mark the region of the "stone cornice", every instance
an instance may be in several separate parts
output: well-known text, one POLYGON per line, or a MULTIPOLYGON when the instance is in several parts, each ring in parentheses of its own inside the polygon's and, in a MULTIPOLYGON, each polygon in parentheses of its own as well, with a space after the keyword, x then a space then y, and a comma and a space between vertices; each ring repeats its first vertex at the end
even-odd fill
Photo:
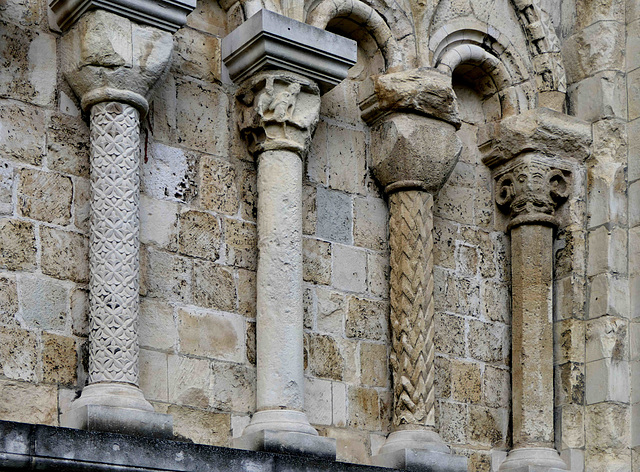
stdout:
POLYGON ((149 25, 165 31, 174 32, 187 23, 186 17, 196 7, 196 0, 51 0, 49 6, 57 26, 62 31, 69 29, 86 11, 97 9, 108 11, 141 24, 149 25))
POLYGON ((360 107, 363 120, 370 124, 374 124, 388 115, 395 113, 410 113, 426 116, 448 122, 458 129, 460 124, 456 97, 451 85, 450 77, 434 69, 422 68, 375 76, 364 82, 360 89, 360 107))
POLYGON ((268 10, 262 9, 225 37, 222 42, 222 59, 231 79, 238 84, 262 71, 270 69, 290 71, 303 76, 318 83, 323 94, 346 78, 348 71, 357 61, 357 47, 355 41, 306 24, 268 10))
POLYGON ((522 224, 539 224, 553 226, 557 226, 555 211, 560 205, 566 201, 570 193, 571 181, 571 166, 569 162, 550 158, 529 151, 520 155, 499 168, 494 175, 496 181, 495 188, 495 199, 498 206, 503 212, 510 216, 509 229, 522 224))
MULTIPOLYGON (((489 168, 496 168, 526 152, 534 152, 560 159, 567 159, 579 162, 583 162, 589 155, 592 138, 590 124, 571 116, 544 108, 537 108, 518 115, 508 117, 496 123, 488 123, 483 131, 485 135, 484 143, 480 144, 480 150, 483 155, 483 161, 489 168)), ((479 137, 480 143, 483 138, 479 137)))

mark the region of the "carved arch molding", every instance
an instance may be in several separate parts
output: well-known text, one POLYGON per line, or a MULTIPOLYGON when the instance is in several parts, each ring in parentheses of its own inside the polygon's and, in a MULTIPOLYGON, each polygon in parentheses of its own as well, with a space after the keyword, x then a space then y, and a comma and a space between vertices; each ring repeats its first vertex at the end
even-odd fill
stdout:
MULTIPOLYGON (((309 9, 306 22, 314 26, 324 29, 333 18, 342 17, 352 18, 371 34, 384 56, 387 69, 391 71, 414 66, 398 44, 399 34, 389 20, 397 23, 401 30, 409 29, 415 31, 415 25, 411 24, 411 13, 404 10, 395 0, 382 2, 382 12, 380 1, 364 0, 323 0, 311 2, 307 0, 305 7, 309 9)), ((538 93, 551 92, 566 93, 566 75, 561 55, 560 44, 548 14, 542 9, 538 0, 510 0, 527 39, 527 45, 535 76, 535 87, 538 93)), ((243 15, 261 6, 272 9, 279 9, 277 5, 288 4, 286 0, 218 0, 222 8, 228 12, 239 9, 244 11, 243 15)))

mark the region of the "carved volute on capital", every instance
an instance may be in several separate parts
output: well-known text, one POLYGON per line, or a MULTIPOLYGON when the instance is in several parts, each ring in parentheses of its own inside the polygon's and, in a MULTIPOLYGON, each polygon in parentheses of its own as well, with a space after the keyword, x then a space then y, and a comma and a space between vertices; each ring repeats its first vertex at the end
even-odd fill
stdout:
POLYGON ((561 168, 550 160, 534 154, 523 154, 503 168, 496 177, 495 194, 496 203, 501 210, 510 216, 511 220, 509 224, 509 228, 522 224, 533 223, 538 224, 557 225, 555 214, 556 209, 567 200, 570 191, 571 181, 571 172, 567 167, 561 168))
POLYGON ((403 189, 420 189, 435 195, 447 180, 455 165, 461 150, 461 144, 455 133, 460 126, 456 97, 451 85, 450 78, 435 70, 424 68, 372 77, 362 88, 360 105, 362 116, 372 127, 371 149, 373 174, 387 193, 403 189))
POLYGON ((497 123, 488 124, 485 130, 486 141, 480 145, 484 163, 493 170, 495 181, 495 196, 498 207, 510 217, 509 228, 522 224, 532 223, 555 226, 557 223, 555 214, 558 207, 568 199, 571 187, 572 170, 588 157, 591 143, 591 128, 589 124, 578 119, 549 109, 538 108, 504 119, 497 123))
POLYGON ((304 157, 309 148, 314 131, 319 119, 320 101, 320 89, 314 82, 294 73, 278 72, 266 72, 258 75, 239 91, 238 98, 242 105, 240 122, 239 126, 247 142, 249 151, 255 154, 271 150, 286 150, 295 152, 304 157))

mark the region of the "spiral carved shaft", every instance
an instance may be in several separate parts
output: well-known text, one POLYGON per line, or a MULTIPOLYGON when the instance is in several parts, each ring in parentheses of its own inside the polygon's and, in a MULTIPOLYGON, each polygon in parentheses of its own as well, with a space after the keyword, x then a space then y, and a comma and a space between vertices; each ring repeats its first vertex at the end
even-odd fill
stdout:
POLYGON ((138 111, 130 105, 117 102, 101 102, 91 108, 91 195, 90 272, 90 334, 89 383, 108 381, 138 384, 139 377, 138 364, 139 351, 137 333, 137 321, 139 306, 139 157, 140 131, 138 111))
POLYGON ((419 190, 397 191, 390 195, 390 290, 392 343, 391 358, 394 388, 394 404, 393 427, 399 429, 414 426, 435 426, 434 357, 433 256, 432 216, 433 198, 429 193, 419 190))

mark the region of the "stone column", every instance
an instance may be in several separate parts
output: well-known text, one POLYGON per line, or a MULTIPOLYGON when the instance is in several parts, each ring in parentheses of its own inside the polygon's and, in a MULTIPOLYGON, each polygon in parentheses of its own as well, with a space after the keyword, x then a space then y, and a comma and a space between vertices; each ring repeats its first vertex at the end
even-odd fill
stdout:
POLYGON ((257 367, 256 411, 241 437, 234 441, 234 446, 246 449, 309 454, 328 459, 336 459, 335 439, 321 437, 309 423, 304 410, 302 267, 302 184, 303 162, 319 117, 321 91, 326 91, 346 77, 348 68, 356 62, 356 44, 352 41, 266 10, 261 10, 222 41, 223 59, 231 79, 241 84, 238 94, 241 111, 240 128, 258 165, 258 251, 256 336, 257 350, 257 367))
POLYGON ((556 222, 553 216, 556 208, 566 200, 570 185, 570 172, 561 170, 538 155, 528 153, 518 157, 499 175, 496 187, 496 203, 510 214, 509 230, 511 235, 512 295, 512 392, 513 448, 499 470, 513 470, 527 465, 562 470, 566 470, 566 465, 554 448, 554 390, 553 367, 553 251, 553 234, 556 222))
POLYGON ((374 461, 377 465, 405 469, 421 469, 432 465, 443 471, 467 471, 467 458, 450 455, 449 449, 437 432, 435 421, 435 378, 433 248, 433 197, 446 181, 457 161, 462 146, 455 134, 459 124, 455 99, 449 78, 433 70, 405 71, 375 78, 370 89, 376 92, 362 101, 363 115, 372 125, 372 171, 388 196, 389 203, 390 253, 390 319, 392 342, 390 362, 392 370, 394 396, 392 430, 374 461))
MULTIPOLYGON (((258 247, 256 340, 257 344, 257 369, 256 412, 237 445, 254 449, 262 447, 257 443, 276 441, 289 444, 299 440, 308 440, 307 435, 318 436, 317 431, 310 425, 304 412, 303 319, 302 290, 302 185, 303 160, 319 117, 320 97, 318 85, 300 75, 281 71, 258 74, 241 93, 245 100, 241 128, 256 159, 258 168, 257 188, 258 192, 258 247)), ((328 444, 328 454, 336 445, 328 444)), ((321 447, 319 452, 327 452, 321 447)))
POLYGON ((554 446, 553 301, 553 241, 554 229, 558 224, 556 212, 570 195, 572 169, 587 156, 591 138, 589 126, 575 119, 550 110, 538 109, 504 120, 496 126, 495 136, 481 147, 485 154, 484 162, 494 169, 495 185, 495 198, 497 205, 508 217, 507 231, 511 234, 512 295, 512 399, 513 447, 500 467, 500 471, 553 471, 568 470, 554 446))
MULTIPOLYGON (((77 428, 172 437, 172 421, 169 415, 155 413, 139 388, 139 354, 137 328, 139 305, 139 202, 140 120, 148 110, 147 95, 170 62, 172 47, 171 34, 154 26, 141 26, 119 15, 102 10, 93 10, 83 15, 62 38, 63 70, 68 81, 80 99, 83 110, 89 112, 91 148, 90 160, 91 186, 89 263, 90 267, 89 358, 88 384, 61 419, 61 425, 77 428)), ((61 19, 60 24, 70 25, 61 19)))

